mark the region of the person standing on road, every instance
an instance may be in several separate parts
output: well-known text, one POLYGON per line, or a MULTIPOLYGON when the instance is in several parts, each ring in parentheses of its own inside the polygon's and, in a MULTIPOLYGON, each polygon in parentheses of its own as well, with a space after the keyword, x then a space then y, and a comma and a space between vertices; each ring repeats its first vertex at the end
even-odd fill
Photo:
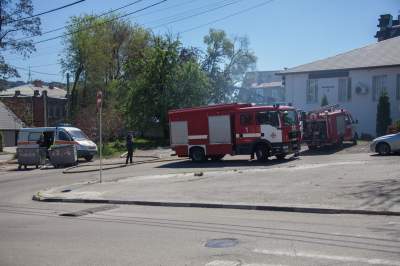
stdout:
POLYGON ((126 164, 128 164, 128 160, 129 160, 131 164, 133 161, 133 138, 131 134, 128 134, 126 141, 127 155, 126 160, 126 164))

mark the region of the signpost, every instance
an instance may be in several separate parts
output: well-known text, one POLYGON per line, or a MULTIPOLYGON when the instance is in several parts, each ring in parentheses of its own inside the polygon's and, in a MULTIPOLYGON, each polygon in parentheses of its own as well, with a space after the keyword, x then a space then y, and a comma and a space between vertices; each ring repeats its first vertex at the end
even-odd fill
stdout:
POLYGON ((98 90, 96 98, 97 109, 99 113, 99 153, 99 158, 100 176, 100 183, 102 183, 102 92, 98 90))

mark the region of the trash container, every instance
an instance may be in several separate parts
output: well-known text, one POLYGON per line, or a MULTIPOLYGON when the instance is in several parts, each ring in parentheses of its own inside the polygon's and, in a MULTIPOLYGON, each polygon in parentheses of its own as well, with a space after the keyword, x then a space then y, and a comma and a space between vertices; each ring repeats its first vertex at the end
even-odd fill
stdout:
POLYGON ((75 145, 64 145, 62 146, 54 146, 49 149, 49 153, 50 163, 56 168, 60 167, 61 166, 65 166, 76 165, 77 163, 77 151, 75 145))
POLYGON ((22 148, 17 148, 18 169, 21 169, 23 165, 25 169, 29 166, 34 166, 38 169, 39 165, 44 165, 46 160, 46 148, 32 147, 24 147, 22 148))

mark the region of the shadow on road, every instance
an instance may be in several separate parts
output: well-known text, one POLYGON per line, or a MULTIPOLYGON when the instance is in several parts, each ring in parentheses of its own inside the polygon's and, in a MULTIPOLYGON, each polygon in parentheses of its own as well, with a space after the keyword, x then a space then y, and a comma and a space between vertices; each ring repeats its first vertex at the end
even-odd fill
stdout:
POLYGON ((312 156, 327 155, 331 155, 333 154, 355 146, 354 144, 350 143, 344 143, 340 146, 333 146, 335 145, 330 146, 326 146, 318 148, 314 150, 305 149, 307 150, 305 150, 300 152, 300 155, 303 156, 312 156))
POLYGON ((396 179, 387 179, 379 181, 367 181, 356 187, 357 192, 352 193, 347 195, 363 200, 360 207, 370 207, 388 209, 396 205, 400 204, 400 180, 396 179))
POLYGON ((284 164, 298 159, 294 157, 289 157, 286 159, 279 160, 277 159, 272 159, 265 162, 260 162, 256 160, 246 160, 240 159, 236 160, 232 159, 233 160, 210 161, 199 163, 192 162, 191 160, 180 161, 169 163, 164 164, 156 167, 159 168, 205 168, 228 167, 244 167, 271 166, 275 165, 284 164))

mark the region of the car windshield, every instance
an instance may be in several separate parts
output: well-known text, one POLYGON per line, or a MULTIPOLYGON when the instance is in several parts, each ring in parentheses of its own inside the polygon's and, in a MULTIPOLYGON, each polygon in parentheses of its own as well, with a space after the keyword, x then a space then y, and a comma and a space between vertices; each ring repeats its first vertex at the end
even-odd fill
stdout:
POLYGON ((284 125, 295 125, 297 120, 297 113, 293 110, 286 110, 288 111, 283 111, 281 112, 282 116, 282 118, 284 125))
POLYGON ((74 130, 68 130, 68 132, 74 140, 77 140, 88 139, 88 138, 81 130, 77 129, 72 129, 74 130))

